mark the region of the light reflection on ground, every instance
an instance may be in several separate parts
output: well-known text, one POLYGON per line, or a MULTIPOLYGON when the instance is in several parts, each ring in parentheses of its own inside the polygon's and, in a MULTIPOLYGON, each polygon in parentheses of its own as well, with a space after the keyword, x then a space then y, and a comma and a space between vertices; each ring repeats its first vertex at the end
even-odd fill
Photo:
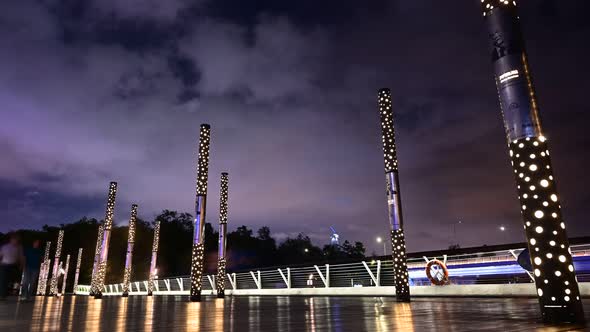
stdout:
MULTIPOLYGON (((108 297, 98 300, 84 296, 67 296, 60 298, 49 297, 38 298, 33 302, 17 302, 13 299, 5 302, 0 302, 0 331, 191 331, 408 331, 540 331, 570 331, 575 329, 570 326, 546 327, 539 323, 538 306, 535 299, 513 299, 415 298, 412 303, 396 303, 394 298, 353 297, 230 297, 219 299, 211 297, 200 303, 192 303, 184 296, 132 296, 128 298, 108 297)), ((590 311, 590 301, 585 301, 586 312, 590 311)))

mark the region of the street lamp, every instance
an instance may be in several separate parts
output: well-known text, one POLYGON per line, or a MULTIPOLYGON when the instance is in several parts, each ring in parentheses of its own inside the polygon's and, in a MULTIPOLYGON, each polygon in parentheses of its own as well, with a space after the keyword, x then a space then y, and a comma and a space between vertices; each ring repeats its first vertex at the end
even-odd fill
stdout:
POLYGON ((386 244, 381 237, 377 237, 376 240, 377 243, 383 243, 383 255, 385 256, 387 254, 386 251, 386 244))
POLYGON ((304 250, 305 253, 308 253, 309 251, 308 247, 307 249, 306 247, 304 250))
POLYGON ((499 227, 500 231, 505 231, 506 230, 505 225, 504 227, 503 225, 499 227))

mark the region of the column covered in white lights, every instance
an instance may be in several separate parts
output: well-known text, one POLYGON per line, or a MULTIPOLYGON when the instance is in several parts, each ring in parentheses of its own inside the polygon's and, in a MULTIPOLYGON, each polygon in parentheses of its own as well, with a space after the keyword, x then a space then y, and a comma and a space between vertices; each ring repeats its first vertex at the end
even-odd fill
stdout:
POLYGON ((207 185, 208 177, 209 160, 210 138, 211 130, 209 124, 201 124, 200 129, 198 155, 197 173, 196 194, 196 199, 195 206, 196 214, 194 224, 193 242, 191 264, 191 278, 190 301, 200 301, 202 286, 202 278, 204 266, 204 232, 206 208, 207 185))
POLYGON ((397 301, 404 302, 410 302, 409 276, 406 262, 407 258, 404 232, 403 229, 403 219, 401 203, 401 196, 398 171, 398 163, 396 149, 391 94, 389 89, 385 88, 378 91, 378 104, 380 113, 386 180, 386 188, 392 244, 392 250, 396 297, 397 301))
POLYGON ((60 230, 58 233, 58 237, 55 254, 53 268, 50 285, 49 294, 52 295, 57 295, 59 290, 58 289, 59 264, 62 248, 64 235, 64 231, 60 230))
POLYGON ((64 269, 64 274, 62 282, 62 288, 61 293, 62 295, 65 294, 66 287, 67 283, 67 279, 69 271, 70 255, 68 254, 66 258, 66 261, 64 269))
POLYGON ((525 232, 533 266, 533 275, 543 320, 547 323, 575 322, 580 323, 584 321, 584 313, 564 221, 548 148, 548 141, 543 132, 539 115, 539 108, 533 85, 524 42, 522 35, 516 2, 501 0, 477 0, 481 2, 484 19, 488 30, 488 40, 502 114, 507 137, 509 152, 516 182, 520 209, 523 219, 525 232))
POLYGON ((83 248, 79 248, 77 259, 75 274, 74 279, 73 290, 73 294, 76 294, 76 289, 77 289, 80 271, 81 265, 82 260, 83 248))
POLYGON ((95 252, 92 272, 91 279, 91 288, 89 294, 89 295, 94 297, 97 286, 97 269, 100 258, 101 248, 104 232, 104 223, 99 225, 97 237, 97 242, 95 252))
POLYGON ((96 271, 96 287, 94 291, 94 298, 102 298, 102 294, 104 287, 107 267, 108 253, 111 231, 113 223, 114 212, 117 187, 117 182, 111 182, 109 186, 109 190, 105 215, 104 227, 102 241, 100 247, 100 254, 96 271))
POLYGON ((228 188, 229 182, 228 173, 221 173, 220 202, 220 217, 219 228, 218 257, 217 276, 216 278, 217 298, 223 298, 225 294, 226 257, 226 243, 228 212, 228 188))
POLYGON ((160 221, 156 221, 154 227, 154 233, 152 251, 148 283, 148 296, 151 296, 153 294, 154 284, 154 280, 156 276, 156 266, 159 243, 160 225, 161 225, 160 221))
POLYGON ((129 294, 132 271, 132 261, 135 238, 136 224, 138 205, 134 203, 131 208, 131 214, 129 222, 128 231, 128 242, 126 256, 124 271, 123 290, 122 296, 126 298, 129 294))
POLYGON ((37 295, 45 295, 47 287, 47 279, 50 267, 50 257, 49 259, 50 253, 51 241, 47 241, 46 244, 43 260, 41 263, 37 291, 37 295))

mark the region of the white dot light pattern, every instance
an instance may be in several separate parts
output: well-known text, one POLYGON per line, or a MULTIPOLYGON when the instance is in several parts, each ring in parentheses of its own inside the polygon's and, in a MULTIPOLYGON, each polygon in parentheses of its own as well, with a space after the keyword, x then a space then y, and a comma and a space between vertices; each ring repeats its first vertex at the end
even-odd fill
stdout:
POLYGON ((204 266, 204 235, 203 237, 205 218, 208 174, 210 142, 211 136, 211 130, 209 124, 201 124, 200 129, 198 156, 196 195, 196 215, 194 225, 193 247, 191 261, 191 282, 190 301, 200 301, 203 270, 204 266))
POLYGON ((65 291, 67 283, 67 279, 69 268, 70 259, 70 255, 67 255, 64 269, 64 273, 62 283, 62 287, 61 294, 65 294, 65 291))
POLYGON ((81 264, 82 260, 83 248, 79 248, 77 259, 74 282, 73 286, 73 290, 74 294, 76 293, 76 289, 78 285, 78 281, 80 272, 81 264))
POLYGON ((224 297, 225 291, 225 283, 226 263, 226 259, 224 258, 219 258, 217 267, 218 271, 217 275, 215 279, 216 280, 217 296, 220 297, 224 297))
POLYGON ((37 292, 37 295, 46 295, 48 273, 50 266, 50 258, 49 260, 50 254, 51 243, 49 240, 46 244, 43 261, 42 260, 40 269, 37 292))
POLYGON ((191 268, 191 301, 200 301, 201 292, 202 288, 202 282, 204 259, 204 244, 200 243, 197 243, 193 245, 192 253, 191 268))
POLYGON ((378 93, 378 104, 380 113, 382 136, 383 149, 385 165, 385 172, 396 171, 398 170, 398 166, 395 142, 395 135, 393 121, 391 94, 389 89, 381 89, 378 93))
POLYGON ((220 200, 220 213, 219 236, 219 241, 218 245, 219 249, 216 281, 217 296, 220 298, 224 297, 225 293, 226 260, 226 238, 228 215, 228 196, 229 180, 228 173, 221 173, 220 200))
POLYGON ((403 301, 409 301, 410 297, 409 282, 409 276, 407 266, 407 258, 404 233, 402 229, 401 229, 391 231, 392 237, 392 246, 393 264, 396 294, 396 299, 403 301))
POLYGON ((154 231, 152 251, 152 255, 148 280, 148 296, 151 296, 153 294, 155 273, 156 268, 157 256, 159 245, 160 225, 160 221, 156 221, 154 227, 154 231))
POLYGON ((482 7, 483 15, 485 16, 490 15, 490 14, 495 8, 504 7, 512 8, 516 8, 516 1, 512 0, 480 0, 482 7))
POLYGON ((104 231, 104 224, 100 224, 98 229, 96 250, 95 248, 94 262, 91 279, 91 289, 89 295, 92 296, 96 293, 97 283, 97 268, 101 251, 102 242, 104 231))
POLYGON ((524 173, 524 177, 530 177, 530 182, 537 185, 534 192, 525 183, 524 179, 518 176, 515 177, 517 184, 521 186, 517 193, 520 198, 520 204, 528 208, 520 210, 526 226, 525 230, 528 241, 532 259, 535 265, 535 282, 537 286, 540 301, 542 306, 550 310, 556 306, 567 306, 574 302, 579 295, 578 287, 573 269, 568 268, 572 263, 568 240, 565 230, 559 225, 563 222, 551 165, 546 138, 536 137, 530 137, 511 142, 510 149, 514 151, 511 160, 517 173, 524 173), (537 156, 535 159, 530 159, 531 154, 537 156), (530 167, 534 161, 535 167, 530 167), (567 295, 571 296, 566 300, 567 295))
POLYGON ((397 301, 404 302, 410 301, 409 277, 407 268, 405 239, 402 226, 401 199, 401 195, 399 191, 398 170, 398 164, 395 141, 395 133, 393 120, 392 99, 390 90, 386 88, 378 90, 378 104, 380 115, 382 135, 382 140, 386 178, 386 190, 388 202, 391 231, 394 278, 397 301))
POLYGON ((122 296, 128 296, 130 289, 130 285, 132 273, 132 267, 133 251, 135 239, 135 234, 138 205, 134 203, 131 208, 131 215, 129 220, 128 233, 128 243, 125 263, 124 272, 124 278, 122 287, 123 291, 122 296))
POLYGON ((64 235, 64 231, 60 230, 58 234, 58 238, 57 242, 53 268, 52 275, 50 283, 49 295, 58 295, 58 281, 59 265, 59 261, 61 254, 64 235))
POLYGON ((99 261, 97 265, 95 286, 94 294, 95 298, 101 298, 105 287, 104 288, 107 266, 109 242, 110 242, 110 235, 113 223, 114 212, 117 187, 117 182, 111 182, 109 186, 109 191, 105 216, 104 227, 102 241, 100 250, 99 261))
POLYGON ((200 135, 198 153, 197 179, 196 190, 197 195, 207 195, 208 170, 209 162, 210 138, 210 132, 211 130, 209 124, 202 124, 200 128, 200 135))

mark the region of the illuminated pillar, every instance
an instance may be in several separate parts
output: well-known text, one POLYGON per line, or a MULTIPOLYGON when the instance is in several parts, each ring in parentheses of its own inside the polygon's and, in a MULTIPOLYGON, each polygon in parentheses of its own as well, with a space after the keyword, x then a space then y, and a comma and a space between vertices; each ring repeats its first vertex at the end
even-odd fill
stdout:
POLYGON ((100 254, 97 266, 95 288, 94 293, 94 297, 98 299, 102 297, 102 293, 104 289, 104 285, 106 273, 108 256, 108 251, 112 226, 113 222, 113 218, 117 188, 117 182, 111 182, 109 186, 109 190, 106 210, 105 217, 102 241, 100 245, 100 254))
POLYGON ((50 285, 49 295, 57 295, 58 291, 58 284, 59 262, 63 243, 64 231, 60 230, 58 234, 58 238, 54 260, 53 268, 50 285))
POLYGON ((78 285, 79 276, 81 265, 82 258, 83 248, 79 248, 78 254, 76 267, 74 280, 73 289, 73 293, 75 296, 76 292, 76 289, 78 285))
POLYGON ((160 225, 160 221, 155 221, 154 232, 152 252, 149 275, 148 284, 148 296, 152 296, 154 287, 154 281, 156 273, 156 266, 159 243, 160 225))
POLYGON ((132 260, 133 252, 135 237, 135 233, 137 213, 138 205, 133 204, 131 208, 131 216, 129 221, 128 232, 128 243, 126 256, 124 273, 123 290, 122 296, 126 298, 129 294, 131 277, 132 273, 132 260))
POLYGON ((534 269, 534 277, 543 320, 548 323, 573 322, 584 322, 584 315, 564 221, 562 216, 546 138, 543 133, 539 116, 539 111, 528 63, 517 10, 516 2, 503 0, 481 0, 484 19, 487 25, 491 55, 509 149, 510 157, 517 185, 517 190, 527 243, 534 269))
POLYGON ((216 283, 217 293, 217 298, 224 298, 225 292, 226 258, 226 242, 228 211, 228 183, 229 185, 228 173, 221 173, 220 205, 220 220, 219 227, 218 260, 216 283))
POLYGON ((97 237, 97 241, 94 258, 93 268, 91 278, 91 288, 89 294, 90 296, 94 296, 97 285, 96 283, 97 281, 97 277, 96 279, 97 274, 96 272, 100 256, 102 240, 104 233, 104 224, 100 224, 102 225, 99 225, 97 237))
POLYGON ((191 264, 191 278, 190 301, 200 301, 202 284, 202 277, 204 265, 204 231, 206 207, 207 184, 208 178, 209 155, 210 139, 210 126, 207 124, 201 124, 200 129, 198 156, 197 178, 196 189, 196 214, 194 224, 194 229, 192 253, 191 264))
POLYGON ((68 254, 66 258, 66 261, 64 269, 64 274, 62 282, 62 289, 61 294, 64 295, 65 293, 67 278, 69 270, 70 255, 68 254))
POLYGON ((50 253, 51 242, 47 240, 46 244, 43 260, 41 264, 38 283, 37 295, 46 295, 46 290, 48 273, 50 266, 50 261, 49 257, 50 253))
POLYGON ((378 93, 378 103, 380 112, 386 179, 386 187, 392 244, 392 250, 396 297, 397 301, 404 302, 410 302, 409 274, 408 275, 405 239, 403 229, 403 220, 401 202, 401 196, 398 171, 398 165, 395 142, 391 94, 389 89, 380 89, 378 93))

